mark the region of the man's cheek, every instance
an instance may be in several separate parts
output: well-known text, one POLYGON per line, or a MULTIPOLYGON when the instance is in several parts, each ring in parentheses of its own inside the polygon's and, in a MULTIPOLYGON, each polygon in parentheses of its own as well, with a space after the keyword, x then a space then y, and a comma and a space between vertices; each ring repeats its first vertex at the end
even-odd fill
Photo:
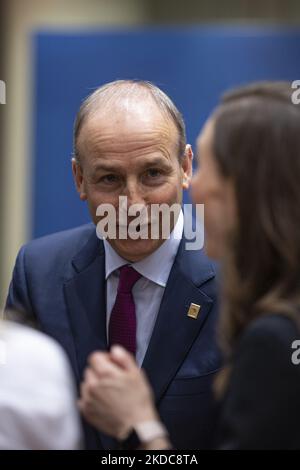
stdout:
POLYGON ((88 202, 90 207, 94 210, 95 214, 98 207, 103 204, 108 204, 116 208, 118 207, 118 196, 109 194, 104 192, 99 192, 96 194, 88 194, 88 202))
POLYGON ((169 205, 173 205, 172 204, 177 202, 181 203, 181 196, 182 192, 179 185, 174 182, 171 184, 169 184, 164 187, 160 188, 153 189, 151 197, 151 203, 154 204, 161 204, 165 203, 169 205))

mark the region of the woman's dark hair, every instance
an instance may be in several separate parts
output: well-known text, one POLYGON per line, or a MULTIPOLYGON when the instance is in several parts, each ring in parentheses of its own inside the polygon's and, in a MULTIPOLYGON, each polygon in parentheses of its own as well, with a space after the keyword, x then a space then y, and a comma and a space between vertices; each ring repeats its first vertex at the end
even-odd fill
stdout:
POLYGON ((231 352, 241 334, 250 322, 261 315, 276 313, 294 316, 296 320, 300 306, 300 108, 292 102, 292 91, 291 84, 282 82, 262 82, 239 88, 224 95, 221 103, 214 114, 215 123, 214 132, 213 149, 221 174, 232 181, 236 197, 237 217, 237 227, 231 235, 227 257, 224 264, 224 306, 219 327, 222 334, 222 343, 227 353, 231 352))

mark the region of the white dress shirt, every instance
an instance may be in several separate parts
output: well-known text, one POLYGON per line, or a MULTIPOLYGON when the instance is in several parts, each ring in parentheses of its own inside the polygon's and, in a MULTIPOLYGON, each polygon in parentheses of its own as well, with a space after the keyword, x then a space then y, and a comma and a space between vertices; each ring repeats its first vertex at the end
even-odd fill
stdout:
POLYGON ((68 449, 72 450, 80 448, 81 433, 76 404, 75 391, 69 365, 62 349, 56 342, 45 335, 29 328, 1 320, 0 325, 0 450, 59 450, 68 449))
POLYGON ((104 238, 106 279, 107 307, 106 315, 107 319, 107 338, 111 312, 115 302, 119 280, 119 273, 118 269, 124 265, 129 264, 143 276, 137 281, 132 290, 135 306, 137 325, 136 343, 137 341, 136 362, 141 366, 147 350, 156 320, 159 309, 169 275, 175 259, 182 236, 183 230, 183 213, 181 211, 174 228, 170 235, 157 250, 147 257, 140 261, 131 263, 119 256, 106 239, 104 238))

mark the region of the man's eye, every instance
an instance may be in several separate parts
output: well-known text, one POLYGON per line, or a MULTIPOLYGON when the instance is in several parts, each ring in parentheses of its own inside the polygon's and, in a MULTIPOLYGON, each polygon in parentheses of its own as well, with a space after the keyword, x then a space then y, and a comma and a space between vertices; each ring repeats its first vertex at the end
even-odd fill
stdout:
POLYGON ((147 176, 151 177, 149 178, 154 178, 158 177, 162 175, 162 172, 160 170, 156 169, 149 169, 147 172, 147 176))
POLYGON ((108 184, 112 184, 117 182, 118 180, 117 176, 112 174, 109 174, 104 176, 100 179, 100 183, 101 182, 108 184))

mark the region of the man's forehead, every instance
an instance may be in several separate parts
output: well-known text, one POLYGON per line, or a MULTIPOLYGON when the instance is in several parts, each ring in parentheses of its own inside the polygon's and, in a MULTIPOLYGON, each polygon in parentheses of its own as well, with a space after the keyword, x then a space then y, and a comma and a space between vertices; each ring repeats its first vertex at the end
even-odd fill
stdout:
POLYGON ((124 156, 126 161, 130 158, 131 162, 135 161, 135 166, 142 158, 145 163, 148 156, 160 155, 164 159, 170 160, 177 159, 178 149, 178 139, 177 134, 173 137, 169 130, 164 127, 160 127, 152 128, 148 131, 142 131, 123 132, 115 126, 105 130, 103 127, 96 126, 93 128, 83 130, 78 144, 79 152, 84 160, 88 156, 90 164, 100 159, 105 159, 111 162, 114 161, 124 162, 124 156))
POLYGON ((83 127, 80 134, 79 141, 96 145, 100 144, 119 143, 130 142, 134 143, 137 139, 147 142, 148 140, 159 143, 178 142, 178 132, 174 123, 160 112, 153 113, 145 110, 144 114, 127 112, 106 113, 100 112, 89 117, 83 127))

